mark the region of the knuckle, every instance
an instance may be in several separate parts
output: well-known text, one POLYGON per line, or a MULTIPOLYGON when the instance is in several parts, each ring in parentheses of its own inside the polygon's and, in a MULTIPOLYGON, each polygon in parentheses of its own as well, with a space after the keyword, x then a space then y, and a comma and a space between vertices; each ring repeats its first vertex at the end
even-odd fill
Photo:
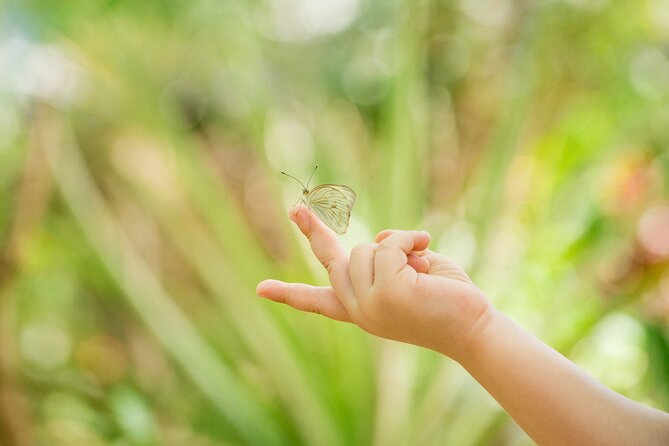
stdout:
POLYGON ((282 298, 283 298, 283 302, 293 307, 298 304, 296 297, 295 289, 293 285, 288 285, 284 291, 282 298))
POLYGON ((375 250, 376 253, 382 253, 387 252, 390 250, 391 246, 383 240, 377 246, 375 250))
POLYGON ((291 295, 293 294, 294 288, 294 284, 292 283, 282 283, 278 288, 277 294, 285 300, 288 300, 291 295))
POLYGON ((335 261, 333 257, 329 255, 324 255, 319 259, 324 268, 329 272, 333 271, 335 261))
POLYGON ((379 242, 379 243, 377 247, 377 251, 384 251, 393 250, 397 249, 397 245, 395 240, 394 240, 390 237, 389 237, 379 242))
POLYGON ((369 252, 372 252, 376 244, 372 243, 364 243, 356 246, 351 250, 351 257, 358 257, 365 254, 369 252))
POLYGON ((332 273, 340 268, 343 263, 342 260, 336 259, 330 256, 322 258, 322 263, 326 270, 327 270, 328 274, 332 274, 332 273))
POLYGON ((379 242, 378 244, 378 248, 382 248, 390 246, 392 242, 392 238, 391 237, 387 237, 379 242))
POLYGON ((310 302, 305 306, 304 310, 311 313, 318 314, 322 314, 322 311, 319 305, 315 302, 310 302))

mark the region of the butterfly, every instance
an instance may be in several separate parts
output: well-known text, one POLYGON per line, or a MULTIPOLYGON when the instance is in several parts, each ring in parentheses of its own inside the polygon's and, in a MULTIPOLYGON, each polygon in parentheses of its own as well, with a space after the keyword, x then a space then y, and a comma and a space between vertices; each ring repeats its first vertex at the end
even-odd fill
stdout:
POLYGON ((300 199, 324 224, 339 234, 344 234, 348 228, 351 212, 356 199, 356 193, 349 187, 344 185, 328 184, 323 184, 315 187, 309 191, 308 186, 319 164, 317 164, 311 174, 307 182, 306 186, 298 179, 284 172, 280 173, 298 181, 302 186, 303 195, 300 199))

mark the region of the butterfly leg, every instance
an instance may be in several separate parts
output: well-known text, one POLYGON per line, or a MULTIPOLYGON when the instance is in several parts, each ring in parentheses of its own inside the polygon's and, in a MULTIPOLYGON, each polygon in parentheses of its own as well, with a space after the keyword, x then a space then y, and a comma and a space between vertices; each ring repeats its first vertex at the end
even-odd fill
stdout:
POLYGON ((303 198, 300 197, 290 208, 292 209, 294 207, 301 201, 304 202, 303 198))
MULTIPOLYGON (((297 203, 301 202, 306 205, 306 201, 302 198, 299 198, 298 200, 293 207, 296 205, 297 205, 297 203)), ((301 209, 302 208, 299 208, 297 214, 298 216, 299 214, 299 213, 301 209)))

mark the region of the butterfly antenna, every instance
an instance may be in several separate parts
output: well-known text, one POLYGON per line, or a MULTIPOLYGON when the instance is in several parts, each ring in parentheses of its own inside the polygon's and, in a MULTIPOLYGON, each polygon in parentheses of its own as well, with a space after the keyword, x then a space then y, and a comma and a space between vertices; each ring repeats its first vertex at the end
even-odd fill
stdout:
POLYGON ((311 174, 307 182, 307 185, 305 189, 308 189, 308 187, 313 176, 318 167, 318 164, 316 164, 314 169, 311 174))
POLYGON ((283 171, 280 172, 280 173, 291 178, 295 180, 300 184, 302 185, 303 189, 307 189, 303 183, 300 180, 293 176, 283 171))

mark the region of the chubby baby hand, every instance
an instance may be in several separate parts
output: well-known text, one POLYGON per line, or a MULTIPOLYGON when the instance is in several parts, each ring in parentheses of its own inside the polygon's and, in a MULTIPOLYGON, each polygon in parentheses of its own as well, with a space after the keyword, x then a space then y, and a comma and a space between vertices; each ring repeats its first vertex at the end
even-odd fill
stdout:
POLYGON ((481 334, 494 318, 495 310, 479 288, 475 286, 464 271, 447 257, 429 250, 430 235, 423 231, 385 230, 377 235, 375 242, 357 245, 349 255, 341 245, 335 233, 326 226, 302 204, 291 211, 290 217, 309 240, 312 251, 328 272, 331 287, 319 287, 298 283, 287 283, 275 280, 265 280, 257 286, 258 295, 289 305, 299 310, 318 313, 333 319, 355 323, 364 330, 380 337, 427 347, 459 360, 473 351, 481 334))

